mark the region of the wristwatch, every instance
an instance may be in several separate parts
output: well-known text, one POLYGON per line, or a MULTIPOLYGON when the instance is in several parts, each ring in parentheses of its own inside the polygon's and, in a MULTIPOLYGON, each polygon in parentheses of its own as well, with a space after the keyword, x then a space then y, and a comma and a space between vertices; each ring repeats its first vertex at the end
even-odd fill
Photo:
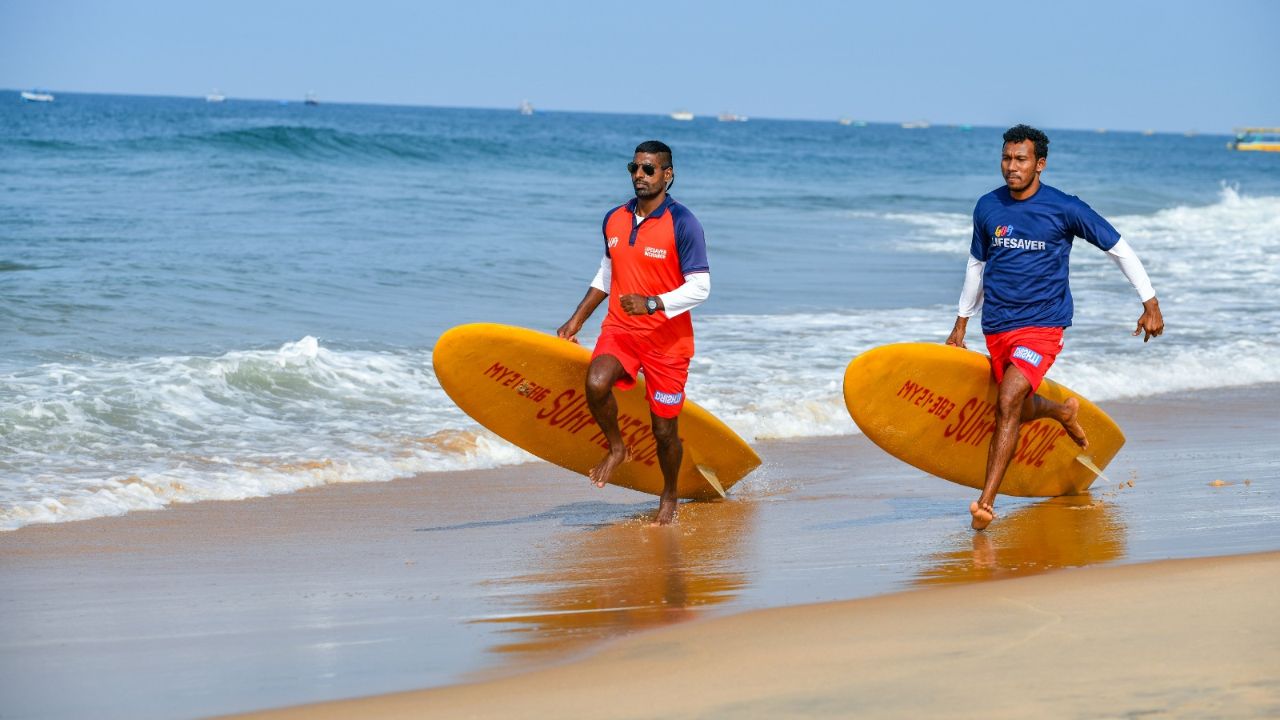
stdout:
POLYGON ((655 296, 648 296, 645 300, 645 306, 648 314, 651 315, 657 311, 658 307, 658 298, 655 296))

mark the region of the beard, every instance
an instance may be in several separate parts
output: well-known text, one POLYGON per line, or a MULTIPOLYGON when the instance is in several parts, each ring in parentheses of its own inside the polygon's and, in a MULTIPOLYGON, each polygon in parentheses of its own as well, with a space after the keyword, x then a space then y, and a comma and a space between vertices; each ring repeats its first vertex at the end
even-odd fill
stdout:
POLYGON ((661 191, 661 186, 656 186, 652 187, 634 187, 635 196, 639 199, 646 199, 656 197, 661 191))
POLYGON ((1007 188, 1011 191, 1016 192, 1021 192, 1027 190, 1033 183, 1036 177, 1034 174, 1029 177, 1015 181, 1012 181, 1007 178, 1005 180, 1007 188))

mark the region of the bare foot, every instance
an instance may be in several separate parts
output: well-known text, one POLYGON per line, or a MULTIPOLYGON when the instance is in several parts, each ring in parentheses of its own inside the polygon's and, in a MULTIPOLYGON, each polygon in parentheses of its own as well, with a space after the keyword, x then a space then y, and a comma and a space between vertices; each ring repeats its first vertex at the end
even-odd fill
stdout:
POLYGON ((976 501, 971 503, 970 510, 973 519, 971 525, 974 530, 983 530, 995 519, 996 515, 992 506, 988 504, 981 504, 976 501))
POLYGON ((1083 449, 1088 449, 1088 443, 1085 431, 1078 421, 1079 402, 1075 397, 1066 399, 1063 404, 1067 410, 1059 420, 1071 439, 1083 449))
POLYGON ((662 496, 654 525, 670 525, 676 518, 677 500, 674 496, 670 497, 662 496))
POLYGON ((629 449, 624 446, 611 447, 605 456, 589 473, 590 480, 599 488, 603 488, 611 479, 613 474, 622 463, 630 459, 631 455, 629 449))

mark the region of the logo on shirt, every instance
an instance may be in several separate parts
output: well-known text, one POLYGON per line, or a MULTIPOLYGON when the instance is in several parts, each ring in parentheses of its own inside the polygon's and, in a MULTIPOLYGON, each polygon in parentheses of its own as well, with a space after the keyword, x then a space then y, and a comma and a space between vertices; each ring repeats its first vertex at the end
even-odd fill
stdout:
POLYGON ((645 256, 653 258, 662 259, 666 258, 667 253, 666 249, 646 247, 644 251, 645 256))
POLYGON ((684 393, 667 393, 659 391, 655 391, 653 396, 655 401, 661 404, 671 406, 678 405, 681 401, 684 393))
POLYGON ((1014 226, 1010 224, 996 226, 991 236, 990 247, 995 248, 1003 247, 1004 248, 1042 251, 1046 249, 1046 241, 1032 240, 1012 237, 1014 226))
POLYGON ((608 238, 607 244, 609 248, 615 247, 619 241, 619 239, 617 236, 608 238))
POLYGON ((1046 246, 1046 241, 1029 240, 1020 238, 997 237, 993 237, 991 243, 991 247, 1001 247, 1014 249, 1037 250, 1045 250, 1046 246))
POLYGON ((1035 367, 1039 367, 1042 361, 1042 355, 1024 346, 1017 346, 1012 354, 1012 357, 1023 360, 1035 367))

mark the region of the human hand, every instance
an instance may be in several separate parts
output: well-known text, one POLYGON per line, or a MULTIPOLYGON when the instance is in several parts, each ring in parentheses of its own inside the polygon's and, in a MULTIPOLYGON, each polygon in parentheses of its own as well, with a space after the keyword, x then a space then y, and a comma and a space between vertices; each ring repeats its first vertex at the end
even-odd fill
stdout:
POLYGON ((571 318, 558 328, 556 333, 559 338, 578 344, 577 335, 581 328, 582 323, 575 318, 571 318))
POLYGON ((967 328, 967 318, 958 317, 952 331, 945 342, 946 345, 967 349, 967 346, 964 340, 967 328))
POLYGON ((1131 334, 1136 337, 1140 333, 1144 334, 1144 343, 1155 337, 1161 336, 1165 327, 1157 298, 1153 297, 1143 303, 1144 311, 1138 320, 1136 330, 1131 334))
POLYGON ((628 315, 644 315, 649 314, 646 305, 646 296, 638 294, 629 294, 620 296, 619 301, 621 307, 628 315))

